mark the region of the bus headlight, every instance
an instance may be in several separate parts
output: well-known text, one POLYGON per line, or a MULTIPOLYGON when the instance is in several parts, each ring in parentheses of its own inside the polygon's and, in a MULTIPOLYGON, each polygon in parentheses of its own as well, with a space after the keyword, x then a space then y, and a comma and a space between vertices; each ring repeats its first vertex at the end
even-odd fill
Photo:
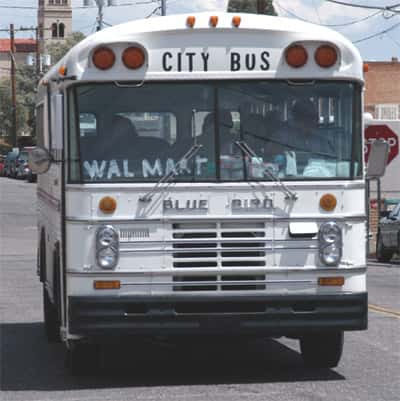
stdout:
POLYGON ((100 247, 106 247, 116 245, 118 245, 118 234, 115 229, 111 226, 107 225, 108 226, 103 226, 98 229, 97 234, 97 242, 100 247))
POLYGON ((101 249, 97 251, 97 262, 99 266, 105 269, 111 269, 115 267, 118 261, 118 251, 115 249, 111 247, 107 247, 101 249))
POLYGON ((96 235, 96 259, 98 264, 101 268, 108 269, 112 269, 117 265, 119 257, 119 236, 117 232, 113 226, 107 225, 108 226, 103 226, 98 229, 96 235))
POLYGON ((342 254, 342 233, 340 227, 334 222, 329 222, 321 225, 319 231, 319 253, 321 261, 326 265, 331 266, 337 266, 341 260, 342 254))

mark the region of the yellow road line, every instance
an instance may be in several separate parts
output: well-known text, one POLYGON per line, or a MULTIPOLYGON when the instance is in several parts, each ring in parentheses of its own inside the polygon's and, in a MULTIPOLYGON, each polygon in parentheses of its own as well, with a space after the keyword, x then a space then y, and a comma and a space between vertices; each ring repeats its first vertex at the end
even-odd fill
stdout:
POLYGON ((370 304, 368 304, 368 308, 373 311, 382 313, 397 317, 398 318, 400 318, 400 311, 397 311, 381 307, 376 305, 370 304))

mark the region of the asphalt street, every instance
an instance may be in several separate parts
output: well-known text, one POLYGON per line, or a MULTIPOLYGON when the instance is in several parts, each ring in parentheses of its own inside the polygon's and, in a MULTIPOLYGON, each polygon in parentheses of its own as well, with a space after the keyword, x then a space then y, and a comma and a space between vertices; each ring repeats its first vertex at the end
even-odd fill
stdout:
POLYGON ((340 365, 334 369, 306 369, 301 359, 297 341, 287 339, 240 342, 220 342, 211 345, 199 339, 194 342, 151 340, 103 350, 103 369, 82 377, 71 377, 64 366, 64 350, 61 344, 48 345, 44 337, 41 286, 36 275, 36 185, 0 177, 0 382, 0 400, 41 400, 83 400, 87 401, 156 400, 218 400, 241 401, 245 400, 302 401, 399 401, 400 396, 400 262, 385 264, 370 263, 368 278, 370 311, 368 331, 345 333, 344 353, 340 365))

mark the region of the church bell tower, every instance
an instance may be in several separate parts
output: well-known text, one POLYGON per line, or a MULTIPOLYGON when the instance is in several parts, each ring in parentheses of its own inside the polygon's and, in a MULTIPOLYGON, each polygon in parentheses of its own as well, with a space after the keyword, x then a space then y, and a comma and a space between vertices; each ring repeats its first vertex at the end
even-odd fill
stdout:
POLYGON ((38 15, 39 37, 40 48, 42 52, 45 51, 46 46, 57 41, 64 41, 67 37, 71 35, 72 29, 72 11, 71 0, 38 0, 38 15))

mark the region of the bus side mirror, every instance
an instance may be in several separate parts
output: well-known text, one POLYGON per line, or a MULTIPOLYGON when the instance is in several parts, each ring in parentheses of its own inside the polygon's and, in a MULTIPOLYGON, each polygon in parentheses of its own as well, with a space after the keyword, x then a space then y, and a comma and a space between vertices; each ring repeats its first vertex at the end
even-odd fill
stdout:
POLYGON ((372 142, 367 167, 367 171, 366 173, 367 179, 379 178, 384 175, 387 163, 389 151, 389 144, 384 140, 380 138, 372 142))
POLYGON ((48 150, 42 147, 36 147, 29 152, 28 161, 30 167, 33 172, 37 174, 41 174, 45 173, 49 170, 52 159, 50 154, 48 150))

